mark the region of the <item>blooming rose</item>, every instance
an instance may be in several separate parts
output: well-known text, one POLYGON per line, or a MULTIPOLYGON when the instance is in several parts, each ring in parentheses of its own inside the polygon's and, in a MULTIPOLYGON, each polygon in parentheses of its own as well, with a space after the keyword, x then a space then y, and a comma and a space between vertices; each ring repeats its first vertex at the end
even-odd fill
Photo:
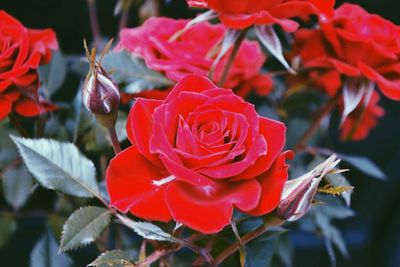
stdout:
POLYGON ((292 32, 298 29, 299 24, 291 19, 294 17, 302 17, 314 14, 323 14, 330 16, 333 12, 333 7, 335 3, 335 0, 187 0, 189 6, 203 8, 209 8, 217 12, 223 24, 230 28, 241 29, 246 28, 254 24, 279 24, 285 31, 292 32))
POLYGON ((167 222, 172 219, 202 233, 214 233, 219 231, 230 222, 234 208, 251 215, 263 215, 272 211, 277 207, 284 184, 288 177, 286 159, 292 157, 292 152, 282 152, 285 141, 285 125, 277 121, 258 116, 252 104, 246 102, 231 91, 218 88, 206 78, 196 75, 188 75, 178 82, 165 100, 137 99, 130 112, 127 124, 128 136, 133 145, 116 156, 111 162, 107 170, 107 187, 112 205, 122 212, 129 211, 136 216, 148 220, 155 220, 167 222))
POLYGON ((298 31, 295 35, 296 42, 295 48, 302 60, 303 65, 308 68, 320 71, 321 76, 326 84, 336 85, 329 89, 331 95, 335 94, 337 90, 342 87, 341 78, 345 77, 360 78, 365 78, 377 84, 384 95, 395 100, 400 100, 400 27, 376 15, 370 14, 357 5, 345 4, 335 11, 333 19, 328 23, 321 23, 321 28, 310 30, 306 29, 298 31))
POLYGON ((370 131, 377 125, 378 119, 384 116, 385 112, 383 108, 378 105, 380 98, 379 94, 377 92, 373 92, 372 96, 368 103, 365 107, 360 103, 358 107, 347 117, 343 124, 341 128, 341 132, 340 136, 343 141, 348 140, 356 141, 360 141, 364 139, 368 136, 370 131))
POLYGON ((55 34, 51 29, 39 30, 25 28, 20 22, 5 12, 0 10, 0 120, 13 111, 23 116, 36 116, 50 107, 45 103, 41 103, 38 94, 38 77, 37 70, 38 66, 49 62, 52 54, 51 50, 58 49, 58 46, 55 34))
MULTIPOLYGON (((192 27, 175 40, 171 39, 176 33, 184 28, 189 21, 187 20, 176 20, 168 18, 149 18, 141 27, 122 30, 120 34, 120 41, 116 48, 117 51, 126 50, 130 52, 135 56, 143 58, 146 64, 150 69, 164 73, 167 77, 173 81, 178 81, 187 74, 198 74, 203 76, 207 76, 215 58, 218 54, 219 42, 223 37, 226 30, 224 26, 220 25, 212 25, 206 22, 197 24, 192 27)), ((252 89, 256 90, 258 94, 264 95, 268 93, 272 87, 272 80, 268 75, 260 74, 261 69, 266 59, 257 42, 249 41, 244 41, 233 64, 224 87, 227 88, 233 88, 240 96, 246 96, 252 89)), ((227 55, 218 63, 215 73, 215 82, 219 81, 226 62, 229 55, 227 55)))

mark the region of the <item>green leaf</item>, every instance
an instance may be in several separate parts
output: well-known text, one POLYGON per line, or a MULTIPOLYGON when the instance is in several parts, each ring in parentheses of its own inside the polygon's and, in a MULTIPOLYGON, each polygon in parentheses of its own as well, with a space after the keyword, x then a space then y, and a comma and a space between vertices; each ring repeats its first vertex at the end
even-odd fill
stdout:
POLYGON ((59 52, 54 52, 50 63, 46 65, 42 66, 38 68, 39 78, 46 91, 50 96, 54 94, 62 85, 65 79, 67 72, 67 61, 65 57, 59 52))
POLYGON ((117 215, 117 216, 121 221, 122 223, 132 229, 139 235, 146 239, 153 240, 163 241, 174 242, 178 242, 178 240, 174 238, 169 234, 164 232, 162 229, 155 225, 147 222, 137 222, 133 221, 126 217, 121 215, 117 215))
POLYGON ((29 139, 11 136, 18 148, 30 172, 43 187, 50 189, 58 190, 64 193, 79 197, 91 197, 99 195, 99 190, 96 178, 94 165, 90 160, 83 156, 73 144, 66 143, 45 139, 29 139))
POLYGON ((338 154, 338 157, 352 165, 364 173, 368 175, 382 180, 386 180, 386 174, 373 162, 369 159, 365 157, 357 156, 350 155, 338 154))
POLYGON ((110 222, 111 216, 110 211, 106 209, 97 207, 82 207, 73 213, 68 219, 64 225, 62 234, 60 247, 60 251, 65 251, 89 244, 95 240, 104 230, 108 226, 110 222))
POLYGON ((34 247, 31 253, 30 258, 30 267, 68 267, 72 265, 72 261, 67 255, 63 253, 59 255, 57 253, 58 249, 58 245, 53 235, 48 231, 39 239, 39 240, 34 247))
POLYGON ((172 85, 172 83, 162 75, 147 68, 143 62, 139 59, 131 56, 128 52, 109 52, 104 58, 102 62, 103 66, 109 71, 112 71, 112 76, 115 81, 120 84, 127 84, 126 88, 122 88, 125 93, 137 93, 147 89, 151 89, 167 87, 172 85))
POLYGON ((118 250, 114 250, 112 251, 108 251, 104 253, 103 253, 91 263, 87 266, 104 267, 121 267, 134 266, 134 263, 132 263, 132 259, 129 254, 128 252, 118 250))
POLYGON ((32 190, 33 184, 33 180, 25 166, 23 164, 17 168, 8 169, 3 176, 3 186, 4 196, 7 202, 16 210, 22 207, 26 202, 29 197, 32 190))
POLYGON ((272 258, 274 254, 274 249, 276 241, 275 239, 269 239, 265 240, 255 240, 246 245, 246 252, 247 250, 246 259, 246 267, 257 267, 261 266, 265 267, 270 266, 272 258))
POLYGON ((4 214, 0 215, 0 247, 4 245, 5 245, 17 228, 17 225, 14 219, 11 215, 7 214, 4 214))

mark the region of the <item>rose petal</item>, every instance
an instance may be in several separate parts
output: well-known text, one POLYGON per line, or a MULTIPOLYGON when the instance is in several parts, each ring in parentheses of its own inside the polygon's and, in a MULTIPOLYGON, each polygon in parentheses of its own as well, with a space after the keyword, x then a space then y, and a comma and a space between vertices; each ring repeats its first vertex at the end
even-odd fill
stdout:
POLYGON ((182 182, 174 182, 170 184, 166 192, 166 200, 170 209, 174 220, 205 234, 212 234, 221 231, 224 227, 230 223, 234 206, 244 210, 248 210, 254 208, 257 204, 259 200, 261 191, 260 186, 256 180, 236 183, 217 183, 207 186, 192 186, 182 182))
POLYGON ((237 176, 235 176, 232 180, 236 181, 244 179, 250 179, 256 177, 266 171, 270 168, 280 154, 283 148, 286 141, 286 128, 284 124, 280 122, 270 119, 262 117, 259 117, 260 132, 264 137, 267 143, 267 154, 262 156, 258 158, 256 162, 237 176))
POLYGON ((110 198, 111 205, 123 212, 130 210, 132 214, 146 220, 157 220, 167 222, 172 218, 164 199, 164 192, 167 184, 159 186, 155 185, 154 181, 164 178, 169 175, 165 171, 161 170, 151 163, 144 157, 143 157, 135 146, 131 146, 117 155, 110 163, 107 169, 106 178, 107 188, 110 198))
POLYGON ((172 90, 168 96, 165 100, 165 102, 169 102, 176 98, 179 94, 181 91, 198 92, 202 92, 207 90, 210 89, 216 88, 216 85, 208 79, 204 77, 197 75, 188 75, 181 79, 180 81, 172 90))
POLYGON ((154 110, 161 105, 162 101, 158 100, 154 100, 148 99, 138 98, 132 107, 129 113, 126 126, 128 137, 131 142, 136 145, 137 149, 149 160, 159 167, 161 163, 158 156, 150 152, 149 144, 151 135, 152 135, 153 117, 154 110))
POLYGON ((284 185, 288 178, 288 165, 286 165, 286 159, 292 159, 294 155, 292 151, 286 151, 280 155, 269 171, 259 176, 257 179, 260 183, 262 190, 261 197, 257 207, 249 211, 249 210, 244 212, 248 214, 254 216, 261 216, 266 214, 274 210, 279 204, 284 185))

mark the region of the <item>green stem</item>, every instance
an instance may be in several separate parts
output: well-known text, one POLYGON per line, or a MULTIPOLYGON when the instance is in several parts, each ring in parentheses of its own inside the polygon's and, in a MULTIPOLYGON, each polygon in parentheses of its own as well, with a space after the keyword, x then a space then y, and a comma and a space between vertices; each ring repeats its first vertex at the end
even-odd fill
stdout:
POLYGON ((116 155, 121 152, 121 149, 120 144, 118 140, 117 134, 114 126, 113 128, 109 128, 109 133, 112 143, 115 154, 116 155))

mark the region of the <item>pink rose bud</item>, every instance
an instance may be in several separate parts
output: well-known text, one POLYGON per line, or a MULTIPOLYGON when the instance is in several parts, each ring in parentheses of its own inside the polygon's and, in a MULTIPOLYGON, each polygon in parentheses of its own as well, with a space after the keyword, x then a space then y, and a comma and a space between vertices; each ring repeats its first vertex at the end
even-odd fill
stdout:
POLYGON ((98 122, 106 128, 114 128, 118 114, 118 108, 120 100, 120 96, 118 87, 106 70, 102 67, 101 62, 95 59, 95 50, 93 50, 90 56, 87 50, 88 58, 90 61, 90 69, 83 86, 83 103, 88 110, 95 115, 98 122))
POLYGON ((310 210, 312 202, 317 191, 321 179, 326 175, 332 173, 337 173, 336 167, 340 160, 336 158, 336 155, 333 155, 324 162, 317 166, 311 171, 300 177, 286 182, 283 191, 280 203, 276 211, 276 215, 281 219, 288 221, 296 221, 302 217, 310 210))

